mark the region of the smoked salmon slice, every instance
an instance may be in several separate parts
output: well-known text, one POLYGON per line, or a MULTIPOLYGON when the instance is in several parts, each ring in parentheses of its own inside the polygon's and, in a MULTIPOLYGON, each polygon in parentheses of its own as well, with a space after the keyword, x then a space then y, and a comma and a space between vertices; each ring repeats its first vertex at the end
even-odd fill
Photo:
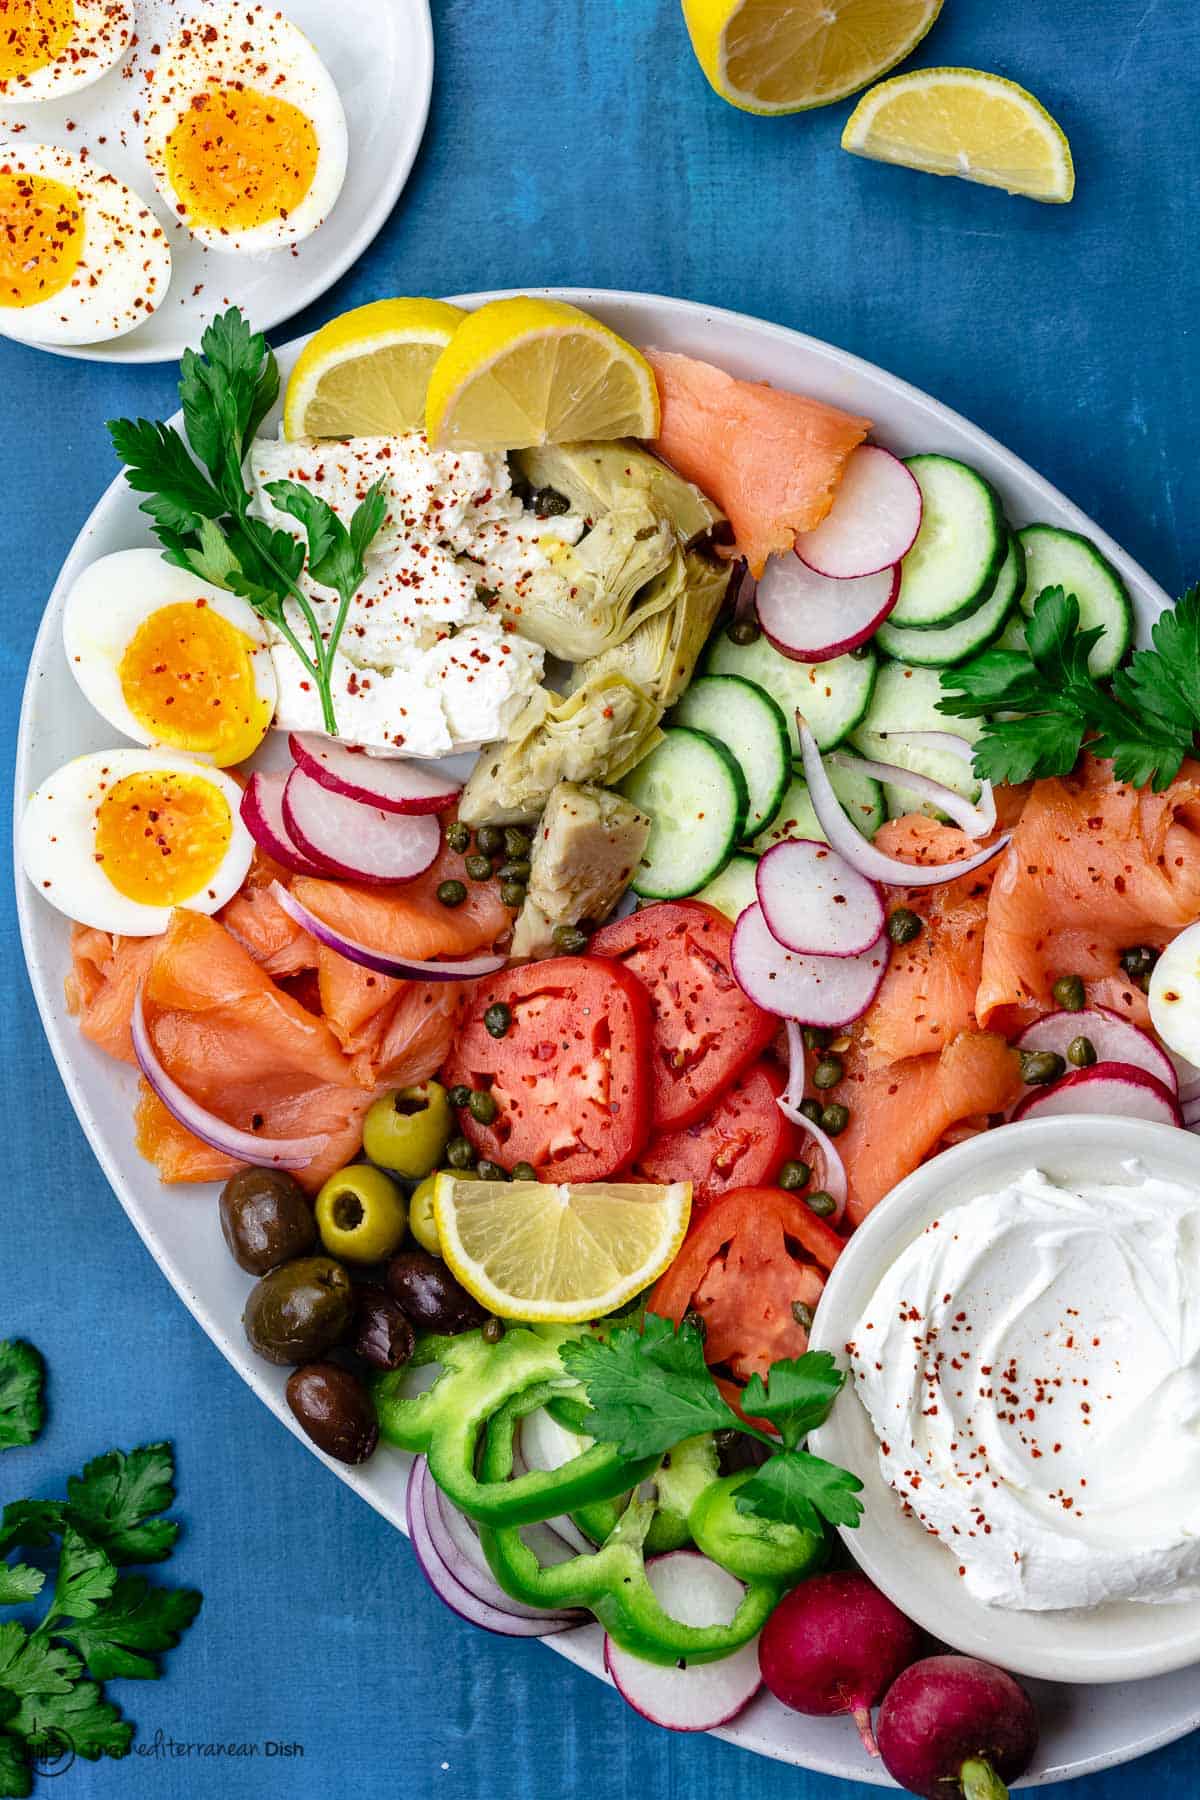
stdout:
POLYGON ((723 507, 735 533, 735 553, 745 557, 754 576, 760 576, 770 554, 791 550, 797 533, 814 529, 829 512, 849 456, 870 431, 872 423, 814 399, 733 377, 711 364, 674 353, 646 351, 656 376, 661 402, 661 430, 654 447, 666 461, 723 507))
POLYGON ((220 919, 261 967, 274 977, 291 976, 316 967, 316 945, 310 936, 287 913, 270 890, 276 880, 288 887, 291 878, 288 872, 259 850, 256 854, 244 886, 219 914, 220 919))
POLYGON ((136 1064, 130 1028, 135 994, 152 961, 159 938, 120 938, 86 926, 74 925, 71 943, 72 967, 64 982, 68 1011, 78 1019, 82 1034, 113 1058, 131 1064, 136 1064))

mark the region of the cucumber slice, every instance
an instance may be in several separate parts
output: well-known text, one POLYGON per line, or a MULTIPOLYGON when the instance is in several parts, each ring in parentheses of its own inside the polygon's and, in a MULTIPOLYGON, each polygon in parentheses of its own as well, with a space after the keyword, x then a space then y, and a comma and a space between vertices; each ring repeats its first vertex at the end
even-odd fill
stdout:
POLYGON ((763 688, 779 707, 787 722, 793 757, 800 755, 795 720, 797 707, 803 712, 821 749, 830 749, 843 741, 863 718, 871 701, 877 663, 873 650, 851 652, 824 663, 806 664, 783 656, 762 634, 748 645, 735 644, 723 629, 712 641, 705 660, 705 675, 736 675, 763 688))
MULTIPOLYGON (((974 801, 981 791, 968 765, 949 753, 905 744, 900 734, 921 730, 950 731, 974 743, 983 731, 982 721, 951 718, 936 709, 944 694, 937 671, 888 661, 880 669, 871 710, 851 739, 856 749, 871 759, 899 765, 937 780, 974 801)), ((933 817, 944 817, 939 809, 896 784, 884 784, 884 795, 889 817, 922 810, 933 817)))
POLYGON ((1026 580, 1020 603, 1026 617, 1032 614, 1036 598, 1044 588, 1060 585, 1079 600, 1081 628, 1103 627, 1105 633, 1089 654, 1089 670, 1097 679, 1112 674, 1128 650, 1132 632, 1132 609, 1128 592, 1119 574, 1091 541, 1074 532, 1044 524, 1033 524, 1023 527, 1018 534, 1026 556, 1026 580))
POLYGON ((787 721, 776 702, 759 686, 738 676, 710 675, 694 680, 674 710, 671 723, 700 730, 725 745, 740 765, 749 792, 749 809, 744 836, 751 839, 771 823, 778 810, 791 775, 790 744, 787 721))
POLYGON ((902 559, 900 592, 889 623, 917 630, 941 629, 966 618, 979 609, 992 593, 1007 551, 1008 533, 996 492, 986 480, 969 466, 949 457, 927 453, 909 458, 906 465, 920 484, 924 507, 920 531, 909 553, 902 559))
POLYGON ((693 897, 698 900, 708 903, 735 921, 743 910, 757 902, 756 882, 757 856, 740 853, 733 855, 722 871, 693 897))
POLYGON ((713 879, 724 866, 744 832, 750 797, 739 765, 723 744, 703 733, 686 727, 673 727, 620 784, 620 791, 652 820, 648 843, 630 886, 643 899, 672 899, 693 894, 713 879))
POLYGON ((1026 655, 1028 649, 1025 631, 1026 619, 1019 605, 1011 613, 1003 629, 991 647, 1026 655))
POLYGON ((1017 534, 1009 533, 1007 553, 992 593, 980 608, 966 619, 940 629, 920 630, 895 625, 890 617, 878 629, 875 640, 879 648, 895 659, 915 666, 944 667, 961 663, 990 645, 1004 627, 1025 584, 1025 556, 1017 534))
MULTIPOLYGON (((806 783, 799 774, 794 774, 775 820, 750 846, 751 855, 759 856, 779 842, 790 839, 803 838, 819 842, 826 841, 826 835, 817 818, 806 783)), ((833 789, 848 815, 865 837, 870 838, 887 817, 881 783, 855 769, 830 763, 827 770, 833 789)))

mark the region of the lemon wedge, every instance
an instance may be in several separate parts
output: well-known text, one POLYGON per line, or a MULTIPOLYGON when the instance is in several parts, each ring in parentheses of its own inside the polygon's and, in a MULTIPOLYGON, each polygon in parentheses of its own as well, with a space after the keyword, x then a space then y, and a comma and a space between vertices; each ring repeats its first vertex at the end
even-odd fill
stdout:
POLYGON ((488 303, 465 318, 431 372, 427 396, 426 429, 430 444, 437 448, 501 451, 594 439, 656 436, 659 424, 659 399, 653 372, 641 354, 599 321, 565 302, 521 296, 488 303))
POLYGON ((697 58, 709 83, 721 97, 742 110, 763 114, 791 113, 833 103, 864 87, 906 57, 927 33, 941 10, 942 0, 786 0, 683 0, 683 13, 697 58))
POLYGON ((431 370, 466 314, 444 301, 420 298, 391 298, 358 307, 330 321, 314 335, 299 356, 287 384, 284 406, 284 433, 287 438, 401 434, 423 429, 426 392, 431 370))
POLYGON ((852 153, 938 175, 956 176, 1044 202, 1064 203, 1072 199, 1075 178, 1070 146, 1060 126, 1033 95, 1016 83, 993 74, 966 68, 936 68, 900 75, 875 87, 859 101, 842 134, 842 147, 852 153))
POLYGON ((498 1316, 538 1323, 576 1323, 605 1315, 649 1286, 677 1254, 687 1228, 691 1204, 690 1182, 663 1185, 624 1183, 565 1184, 461 1180, 451 1173, 440 1173, 434 1189, 434 1212, 443 1258, 458 1280, 480 1303, 498 1316))

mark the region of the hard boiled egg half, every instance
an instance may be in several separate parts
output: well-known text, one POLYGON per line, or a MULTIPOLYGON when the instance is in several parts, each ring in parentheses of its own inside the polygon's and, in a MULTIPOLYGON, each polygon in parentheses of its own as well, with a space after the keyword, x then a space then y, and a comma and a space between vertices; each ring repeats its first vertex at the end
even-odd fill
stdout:
POLYGON ((255 845, 239 816, 241 790, 230 776, 187 757, 164 751, 127 748, 85 755, 63 766, 38 789, 26 807, 19 836, 25 873, 44 898, 75 921, 114 934, 148 937, 165 929, 175 906, 212 914, 239 891, 250 865, 255 845))
POLYGON ((64 609, 64 646, 70 668, 88 700, 110 725, 137 742, 183 750, 225 768, 244 761, 256 750, 271 725, 276 699, 276 680, 262 622, 246 601, 166 562, 153 548, 114 552, 88 566, 71 587, 64 609))
POLYGON ((0 333, 22 341, 50 345, 78 345, 120 338, 152 315, 165 298, 171 274, 171 258, 164 229, 143 200, 113 174, 87 156, 45 144, 0 145, 0 333))
POLYGON ((231 252, 265 252, 298 242, 312 233, 332 209, 344 181, 347 157, 347 126, 339 95, 317 52, 302 32, 279 12, 262 6, 238 6, 197 15, 167 44, 153 70, 143 129, 146 155, 163 198, 199 242, 231 252))
POLYGON ((122 58, 133 41, 133 9, 130 0, 2 0, 0 7, 0 102, 7 106, 28 104, 68 96, 94 83, 122 58))

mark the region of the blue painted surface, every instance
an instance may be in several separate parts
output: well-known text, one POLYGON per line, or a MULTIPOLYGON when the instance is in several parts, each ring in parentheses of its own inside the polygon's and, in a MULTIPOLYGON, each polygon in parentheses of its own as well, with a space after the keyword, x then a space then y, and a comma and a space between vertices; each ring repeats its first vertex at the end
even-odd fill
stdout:
MULTIPOLYGON (((1080 174, 1075 205, 1052 209, 847 158, 836 147, 847 106, 792 120, 756 121, 722 106, 700 79, 673 0, 565 0, 498 10, 483 0, 433 0, 440 63, 429 134, 411 185, 389 226, 359 266, 296 330, 379 294, 562 282, 660 291, 740 308, 805 329, 883 364, 979 421, 1059 484, 1173 591, 1200 572, 1194 421, 1200 389, 1195 350, 1194 212, 1200 169, 1193 96, 1181 78, 1200 52, 1200 12, 1187 0, 952 1, 916 61, 983 66, 1022 80, 1049 104, 1071 135, 1080 174)), ((0 1497, 53 1491, 89 1454, 167 1434, 177 1442, 186 1534, 171 1573, 206 1590, 203 1616, 159 1685, 113 1684, 144 1742, 302 1742, 304 1758, 228 1762, 162 1757, 71 1770, 60 1800, 133 1793, 200 1800, 308 1800, 333 1794, 477 1800, 625 1800, 625 1796, 840 1800, 852 1790, 700 1741, 655 1732, 592 1682, 535 1645, 496 1643, 451 1621, 418 1578, 406 1546, 264 1413, 173 1297, 104 1185, 58 1084, 23 975, 9 897, 0 927, 10 998, 4 1012, 0 1092, 10 1171, 0 1218, 0 1334, 23 1333, 42 1345, 51 1367, 51 1423, 39 1447, 0 1460, 0 1497)), ((57 567, 112 470, 101 422, 114 413, 170 411, 170 370, 103 368, 0 345, 0 663, 8 759, 27 652, 57 567)), ((1148 1787, 1185 1793, 1200 1787, 1200 1739, 1071 1790, 1083 1800, 1120 1800, 1148 1787)))

